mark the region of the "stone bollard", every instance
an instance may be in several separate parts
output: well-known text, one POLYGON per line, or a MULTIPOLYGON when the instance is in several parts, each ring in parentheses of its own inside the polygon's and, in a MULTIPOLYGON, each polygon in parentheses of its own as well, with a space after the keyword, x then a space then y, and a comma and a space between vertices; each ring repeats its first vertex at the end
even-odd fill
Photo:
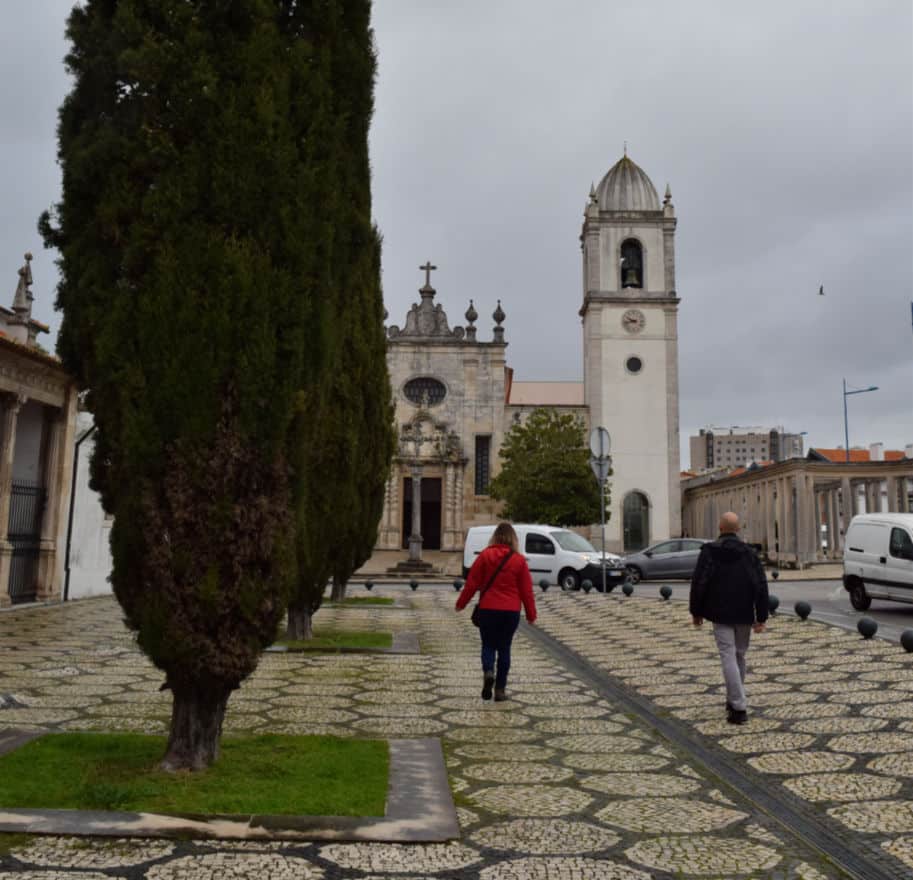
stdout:
POLYGON ((588 579, 586 579, 582 582, 581 587, 587 595, 593 588, 593 583, 588 579))
POLYGON ((773 594, 769 594, 768 605, 770 614, 775 614, 780 604, 779 597, 773 594))
POLYGON ((370 592, 373 588, 374 585, 372 581, 368 580, 370 581, 366 581, 364 585, 366 590, 370 592))
POLYGON ((453 586, 454 590, 458 592, 462 589, 463 583, 461 579, 458 578, 453 581, 453 586))
POLYGON ((857 628, 862 637, 867 640, 872 638, 877 633, 878 625, 876 621, 868 617, 862 617, 857 624, 857 628))
POLYGON ((795 612, 802 620, 806 620, 809 616, 812 610, 811 605, 805 601, 799 601, 794 605, 795 612))
POLYGON ((900 642, 903 648, 908 652, 913 652, 913 629, 908 629, 903 631, 900 637, 900 642))
POLYGON ((663 585, 659 591, 661 596, 664 601, 668 601, 672 595, 672 588, 668 585, 663 585))
POLYGON ((409 584, 412 590, 415 591, 417 590, 419 586, 419 582, 417 580, 413 579, 414 580, 410 580, 409 584))
POLYGON ((544 578, 539 581, 539 586, 542 592, 546 592, 550 585, 547 579, 544 578))
POLYGON ((626 597, 630 597, 634 591, 634 586, 629 582, 625 582, 622 588, 622 591, 626 597))

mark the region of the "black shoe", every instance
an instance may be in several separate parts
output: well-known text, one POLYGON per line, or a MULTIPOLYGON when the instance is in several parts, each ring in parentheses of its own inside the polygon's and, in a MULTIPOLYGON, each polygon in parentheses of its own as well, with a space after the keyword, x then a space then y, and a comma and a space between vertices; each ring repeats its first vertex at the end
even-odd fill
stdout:
POLYGON ((481 694, 481 698, 484 700, 490 700, 492 697, 492 692, 495 679, 493 674, 486 672, 483 679, 483 688, 481 694))
POLYGON ((727 722, 736 725, 741 725, 746 723, 748 719, 747 712, 746 710, 742 710, 732 709, 727 716, 727 722))
POLYGON ((506 694, 505 688, 495 688, 494 695, 494 701, 499 702, 506 701, 508 698, 506 694))

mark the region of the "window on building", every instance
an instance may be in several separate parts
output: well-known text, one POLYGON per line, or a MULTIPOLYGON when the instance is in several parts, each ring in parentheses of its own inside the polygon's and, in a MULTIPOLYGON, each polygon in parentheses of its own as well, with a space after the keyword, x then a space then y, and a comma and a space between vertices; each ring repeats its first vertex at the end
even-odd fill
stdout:
POLYGON ((634 239, 626 239, 621 246, 620 272, 622 288, 640 288, 644 287, 642 249, 640 243, 634 239))
POLYGON ((475 495, 487 495, 491 476, 490 469, 490 461, 491 439, 490 435, 478 435, 475 439, 475 495))

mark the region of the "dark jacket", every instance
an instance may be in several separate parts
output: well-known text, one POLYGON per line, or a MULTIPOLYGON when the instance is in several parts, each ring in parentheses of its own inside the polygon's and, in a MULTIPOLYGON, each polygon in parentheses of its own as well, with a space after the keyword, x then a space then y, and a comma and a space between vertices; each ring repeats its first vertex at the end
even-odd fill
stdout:
POLYGON ((765 622, 768 617, 768 587, 765 573, 757 552, 734 534, 723 534, 716 541, 703 544, 692 578, 689 605, 691 614, 717 623, 730 624, 748 624, 765 622))

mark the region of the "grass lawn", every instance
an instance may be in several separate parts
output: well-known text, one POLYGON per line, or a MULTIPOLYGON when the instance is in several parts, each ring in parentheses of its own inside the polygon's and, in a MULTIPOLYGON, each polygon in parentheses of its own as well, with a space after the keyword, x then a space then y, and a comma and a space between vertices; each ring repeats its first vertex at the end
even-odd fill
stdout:
POLYGON ((388 648, 392 646, 392 633, 388 632, 359 631, 354 630, 335 630, 331 631, 316 631, 314 637, 308 640, 288 640, 281 638, 277 640, 276 645, 283 645, 289 649, 320 652, 329 652, 338 651, 345 648, 352 649, 367 649, 388 648))
POLYGON ((168 774, 154 768, 165 752, 166 738, 134 734, 65 733, 45 735, 0 758, 0 808, 41 808, 137 811, 171 814, 255 814, 378 816, 384 815, 389 771, 389 753, 386 741, 347 739, 319 736, 274 736, 222 737, 220 759, 204 772, 168 774))

